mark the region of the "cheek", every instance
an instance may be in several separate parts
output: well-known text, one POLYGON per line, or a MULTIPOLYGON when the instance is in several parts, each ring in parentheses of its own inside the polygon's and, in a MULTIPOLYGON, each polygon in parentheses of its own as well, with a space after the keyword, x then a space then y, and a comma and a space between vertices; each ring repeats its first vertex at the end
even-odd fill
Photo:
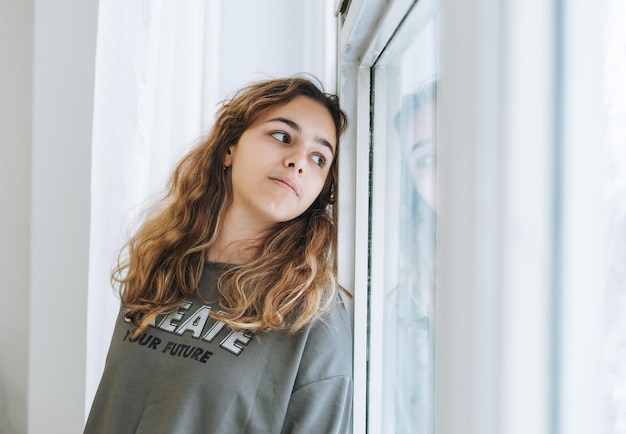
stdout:
POLYGON ((316 191, 314 201, 319 199, 325 205, 330 202, 333 188, 332 187, 332 181, 331 183, 327 176, 319 185, 316 191))
POLYGON ((431 168, 416 170, 412 171, 411 175, 414 185, 417 190, 422 191, 429 188, 432 183, 433 174, 431 168))

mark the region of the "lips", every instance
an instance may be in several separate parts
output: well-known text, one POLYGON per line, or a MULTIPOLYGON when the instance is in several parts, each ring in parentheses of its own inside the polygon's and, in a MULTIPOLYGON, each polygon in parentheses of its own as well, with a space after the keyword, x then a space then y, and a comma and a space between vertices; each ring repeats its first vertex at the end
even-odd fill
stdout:
POLYGON ((299 190, 296 183, 292 180, 286 177, 270 177, 271 180, 275 182, 280 186, 292 192, 297 196, 299 196, 300 195, 299 190))

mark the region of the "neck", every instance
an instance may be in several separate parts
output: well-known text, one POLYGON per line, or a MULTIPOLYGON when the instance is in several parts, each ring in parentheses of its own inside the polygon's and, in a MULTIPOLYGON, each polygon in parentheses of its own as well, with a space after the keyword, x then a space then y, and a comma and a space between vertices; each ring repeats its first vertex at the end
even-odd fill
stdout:
POLYGON ((227 212, 222 227, 219 231, 215 240, 209 248, 207 252, 207 258, 209 261, 235 264, 241 264, 249 262, 257 257, 260 244, 263 240, 268 228, 248 224, 243 220, 234 218, 227 212))

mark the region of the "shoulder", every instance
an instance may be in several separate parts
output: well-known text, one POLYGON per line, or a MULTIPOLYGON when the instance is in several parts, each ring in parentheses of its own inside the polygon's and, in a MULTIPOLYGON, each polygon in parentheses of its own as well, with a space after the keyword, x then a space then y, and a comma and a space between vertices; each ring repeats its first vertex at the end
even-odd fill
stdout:
POLYGON ((349 310, 352 304, 338 299, 326 315, 312 322, 307 333, 306 342, 295 387, 296 389, 305 385, 315 382, 336 377, 352 377, 352 363, 353 349, 352 328, 349 310))
POLYGON ((305 328, 307 333, 313 335, 308 338, 319 339, 345 339, 352 340, 352 302, 351 297, 338 290, 333 296, 331 301, 318 311, 317 315, 305 328))
POLYGON ((313 321, 310 326, 309 337, 313 344, 319 341, 328 341, 340 343, 347 343, 352 344, 352 339, 351 302, 337 296, 335 301, 327 313, 313 321))

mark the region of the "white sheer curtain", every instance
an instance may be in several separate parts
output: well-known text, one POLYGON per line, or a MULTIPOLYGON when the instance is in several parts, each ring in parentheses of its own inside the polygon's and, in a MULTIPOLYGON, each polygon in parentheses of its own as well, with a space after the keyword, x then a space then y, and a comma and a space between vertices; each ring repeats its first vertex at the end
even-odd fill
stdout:
POLYGON ((203 55, 205 40, 205 1, 187 0, 183 2, 106 0, 100 2, 99 11, 93 134, 91 228, 90 240, 86 406, 88 411, 102 371, 119 301, 109 283, 110 272, 119 251, 140 211, 154 195, 162 192, 173 163, 201 134, 203 123, 203 55))
POLYGON ((329 92, 335 89, 335 33, 334 0, 265 0, 261 2, 254 0, 186 0, 177 2, 164 0, 100 0, 99 7, 92 154, 91 217, 87 346, 86 413, 91 405, 104 365, 119 301, 110 284, 110 273, 118 253, 142 211, 164 191, 167 179, 176 161, 207 132, 212 122, 217 104, 246 82, 271 77, 286 76, 304 72, 318 77, 329 92))

